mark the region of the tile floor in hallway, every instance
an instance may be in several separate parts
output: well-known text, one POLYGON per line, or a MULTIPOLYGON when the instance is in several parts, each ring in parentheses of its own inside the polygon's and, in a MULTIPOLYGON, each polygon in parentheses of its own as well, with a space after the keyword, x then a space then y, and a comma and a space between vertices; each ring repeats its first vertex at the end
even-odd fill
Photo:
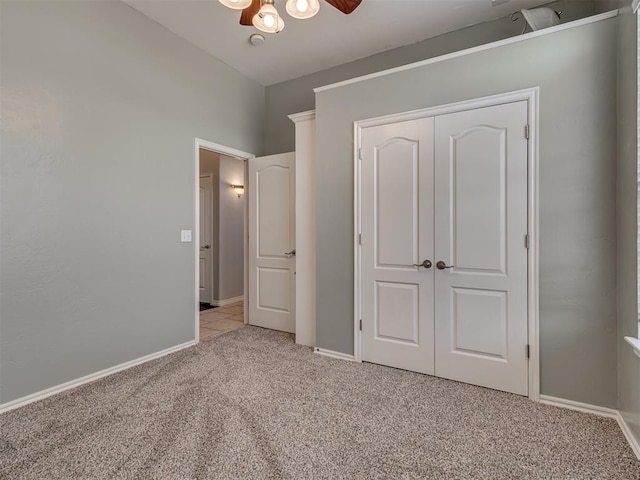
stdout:
POLYGON ((231 331, 244 326, 244 311, 243 302, 238 302, 224 306, 206 310, 200 312, 200 340, 203 341, 224 333, 231 331))

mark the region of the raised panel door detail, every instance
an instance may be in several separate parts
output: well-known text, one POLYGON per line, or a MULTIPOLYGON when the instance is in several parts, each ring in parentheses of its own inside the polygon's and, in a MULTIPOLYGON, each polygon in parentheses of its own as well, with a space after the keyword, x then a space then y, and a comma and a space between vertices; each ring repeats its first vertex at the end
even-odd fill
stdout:
POLYGON ((408 343, 417 345, 419 341, 419 314, 418 309, 419 285, 384 282, 376 282, 375 287, 375 334, 377 339, 398 342, 408 343))
POLYGON ((375 148, 375 219, 377 267, 407 267, 418 262, 418 141, 403 138, 394 138, 375 148))
POLYGON ((296 258, 285 254, 295 248, 295 240, 294 171, 295 153, 287 153, 251 159, 248 163, 248 188, 247 192, 249 237, 248 242, 249 257, 248 288, 248 321, 250 325, 295 333, 295 278, 296 258))
POLYGON ((264 309, 289 313, 290 309, 290 273, 288 269, 258 267, 258 300, 257 298, 258 309, 264 309))
POLYGON ((258 235, 257 241, 258 245, 258 256, 263 258, 268 257, 286 258, 284 254, 290 250, 290 216, 289 207, 291 199, 289 190, 290 178, 290 168, 274 165, 257 172, 256 176, 258 235))
POLYGON ((361 158, 356 165, 360 172, 360 207, 361 249, 360 253, 362 305, 362 360, 370 362, 428 374, 434 374, 434 269, 413 266, 427 260, 434 260, 434 244, 433 141, 434 123, 433 118, 418 119, 363 128, 361 132, 361 158))
POLYGON ((199 296, 200 302, 208 303, 212 302, 213 292, 212 284, 213 280, 213 253, 210 247, 212 236, 212 181, 210 176, 205 175, 200 177, 199 184, 199 288, 199 296))
POLYGON ((435 371, 438 376, 524 395, 528 393, 528 363, 526 348, 528 339, 527 256, 525 237, 527 233, 528 147, 524 133, 527 122, 527 101, 520 101, 438 116, 435 121, 435 257, 454 268, 439 270, 436 274, 435 289, 435 371))
POLYGON ((507 292, 464 288, 455 288, 451 289, 452 297, 452 352, 477 355, 503 361, 507 358, 507 292))
POLYGON ((452 260, 457 270, 471 270, 504 274, 506 266, 506 132, 504 128, 496 128, 488 126, 480 126, 461 132, 451 138, 451 172, 452 186, 451 191, 452 218, 451 222, 452 260))

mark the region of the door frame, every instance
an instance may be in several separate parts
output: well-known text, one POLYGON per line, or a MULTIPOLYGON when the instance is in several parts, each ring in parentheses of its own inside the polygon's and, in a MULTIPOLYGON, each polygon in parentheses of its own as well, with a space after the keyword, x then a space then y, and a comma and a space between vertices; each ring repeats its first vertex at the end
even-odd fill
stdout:
POLYGON ((195 275, 194 292, 196 312, 194 320, 195 324, 195 344, 199 343, 199 321, 200 317, 199 304, 200 268, 199 270, 200 236, 200 216, 199 193, 200 171, 200 149, 206 150, 220 154, 236 158, 244 162, 244 184, 245 188, 244 193, 245 196, 244 201, 244 323, 248 324, 248 302, 249 298, 248 287, 248 180, 248 162, 256 156, 253 154, 249 153, 196 137, 194 140, 194 203, 195 207, 193 245, 194 243, 194 259, 195 275))
POLYGON ((525 89, 395 114, 354 121, 354 151, 353 155, 354 177, 354 333, 354 360, 362 363, 362 338, 360 328, 360 323, 362 308, 361 273, 361 246, 359 240, 361 232, 361 182, 360 157, 362 134, 364 128, 406 121, 522 101, 527 101, 529 140, 528 144, 527 219, 529 246, 527 254, 527 288, 528 314, 527 325, 529 348, 528 377, 528 397, 535 401, 540 401, 539 356, 539 233, 538 193, 539 163, 538 158, 539 86, 525 89))

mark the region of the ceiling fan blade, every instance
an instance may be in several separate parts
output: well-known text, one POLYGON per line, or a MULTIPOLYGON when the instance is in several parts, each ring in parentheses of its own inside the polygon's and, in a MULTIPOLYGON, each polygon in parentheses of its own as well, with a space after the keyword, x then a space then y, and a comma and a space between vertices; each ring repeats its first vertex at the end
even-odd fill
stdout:
POLYGON ((326 0, 329 4, 333 6, 345 14, 349 14, 355 10, 360 4, 363 0, 326 0))
POLYGON ((253 26, 253 17, 257 14, 260 9, 261 5, 261 0, 253 0, 251 5, 247 8, 243 9, 241 13, 240 24, 246 26, 253 26))

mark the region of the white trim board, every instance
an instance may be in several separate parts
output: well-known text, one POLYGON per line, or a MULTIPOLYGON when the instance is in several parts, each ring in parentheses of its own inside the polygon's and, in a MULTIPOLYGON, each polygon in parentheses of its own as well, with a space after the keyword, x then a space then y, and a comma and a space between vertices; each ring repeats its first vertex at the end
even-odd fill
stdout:
POLYGON ((240 295, 242 296, 233 297, 228 299, 218 300, 212 300, 211 305, 216 306, 220 306, 220 307, 235 303, 240 302, 244 300, 244 295, 240 295))
POLYGON ((569 29, 574 28, 609 19, 618 16, 618 10, 611 11, 540 30, 474 47, 420 61, 358 77, 324 86, 318 87, 313 89, 315 93, 323 92, 329 90, 408 70, 413 69, 467 55, 519 42, 569 29))
POLYGON ((633 349, 635 355, 639 357, 640 357, 640 339, 634 337, 626 336, 624 338, 626 342, 630 344, 633 349))
POLYGON ((288 115, 288 118, 295 123, 308 120, 312 120, 315 119, 316 113, 315 115, 315 110, 310 110, 302 112, 288 115))
POLYGON ((9 402, 0 405, 0 414, 29 404, 94 381, 107 376, 162 357, 178 351, 195 345, 197 341, 190 341, 127 362, 63 383, 9 402))
POLYGON ((538 178, 539 174, 538 163, 538 109, 539 87, 526 89, 433 107, 367 119, 354 122, 354 148, 353 157, 354 179, 354 241, 354 359, 358 362, 362 362, 362 336, 359 327, 362 312, 360 279, 361 265, 361 248, 358 237, 362 230, 360 215, 361 204, 360 163, 358 156, 361 146, 361 133, 363 128, 435 116, 524 100, 528 102, 528 121, 529 129, 528 156, 528 193, 527 202, 528 232, 530 243, 527 260, 528 339, 530 351, 528 374, 528 395, 531 400, 538 401, 540 393, 539 368, 539 289, 538 178))
POLYGON ((619 411, 615 409, 607 408, 570 400, 555 397, 546 395, 540 395, 540 403, 557 407, 564 408, 605 417, 615 419, 619 425, 623 434, 637 458, 640 460, 640 444, 633 435, 628 425, 619 411))
POLYGON ((296 263, 295 286, 295 342, 302 345, 316 347, 317 263, 316 214, 317 209, 316 152, 316 122, 315 109, 287 116, 295 125, 295 227, 296 263))
POLYGON ((324 356, 342 360, 351 361, 356 361, 353 355, 346 354, 316 347, 314 349, 314 353, 324 356))

